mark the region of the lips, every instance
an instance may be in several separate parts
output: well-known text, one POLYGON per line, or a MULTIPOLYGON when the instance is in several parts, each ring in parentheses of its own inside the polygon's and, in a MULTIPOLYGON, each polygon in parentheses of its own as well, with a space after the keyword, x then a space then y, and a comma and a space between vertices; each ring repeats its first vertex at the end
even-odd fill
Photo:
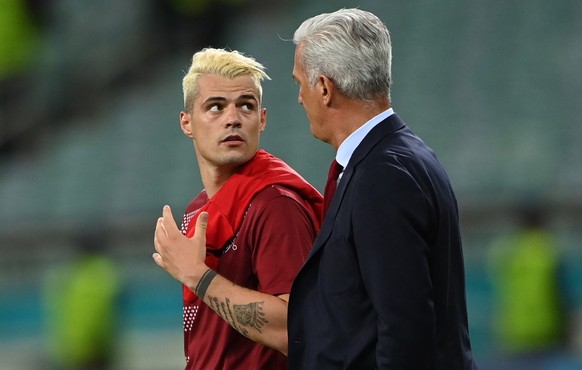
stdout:
POLYGON ((224 142, 241 142, 245 141, 243 139, 240 135, 230 135, 226 137, 221 141, 224 142))

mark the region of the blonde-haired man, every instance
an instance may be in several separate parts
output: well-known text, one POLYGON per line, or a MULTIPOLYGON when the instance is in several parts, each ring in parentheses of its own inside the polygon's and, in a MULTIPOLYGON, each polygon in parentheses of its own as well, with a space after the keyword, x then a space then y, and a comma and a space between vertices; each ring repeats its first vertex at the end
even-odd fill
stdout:
POLYGON ((266 109, 262 107, 262 80, 268 77, 263 66, 255 60, 238 52, 219 49, 204 49, 194 55, 191 66, 183 81, 185 111, 180 113, 180 123, 183 133, 193 141, 204 190, 188 205, 180 229, 174 220, 170 208, 165 206, 157 223, 154 239, 156 252, 153 256, 156 263, 183 284, 186 369, 287 369, 287 304, 292 281, 306 258, 319 228, 322 209, 322 198, 318 191, 281 160, 259 148, 259 138, 266 125, 266 109))

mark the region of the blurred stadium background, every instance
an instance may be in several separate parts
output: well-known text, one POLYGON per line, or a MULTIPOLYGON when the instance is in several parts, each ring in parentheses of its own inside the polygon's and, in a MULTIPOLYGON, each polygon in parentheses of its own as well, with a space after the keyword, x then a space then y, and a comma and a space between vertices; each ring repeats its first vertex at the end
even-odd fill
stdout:
POLYGON ((323 188, 325 172, 334 152, 311 136, 303 109, 296 103, 297 89, 291 77, 294 47, 290 41, 295 27, 306 17, 344 7, 357 7, 375 12, 386 22, 393 36, 393 104, 396 111, 437 153, 448 171, 458 195, 464 236, 470 329, 476 357, 483 369, 504 369, 503 352, 493 332, 495 304, 488 260, 494 241, 519 229, 518 210, 528 205, 542 208, 561 263, 560 286, 567 304, 567 341, 538 363, 540 369, 582 369, 582 149, 582 2, 575 0, 441 0, 320 0, 271 1, 265 0, 101 0, 0 0, 0 369, 47 369, 44 287, 50 270, 69 261, 80 248, 79 237, 100 233, 105 253, 119 268, 123 290, 119 311, 118 340, 114 369, 158 370, 183 368, 180 287, 151 261, 153 226, 164 204, 170 204, 177 216, 201 188, 192 146, 179 131, 178 116, 181 106, 181 79, 194 51, 206 45, 240 50, 265 64, 272 79, 265 83, 265 103, 270 115, 261 146, 289 162, 319 189, 323 188))

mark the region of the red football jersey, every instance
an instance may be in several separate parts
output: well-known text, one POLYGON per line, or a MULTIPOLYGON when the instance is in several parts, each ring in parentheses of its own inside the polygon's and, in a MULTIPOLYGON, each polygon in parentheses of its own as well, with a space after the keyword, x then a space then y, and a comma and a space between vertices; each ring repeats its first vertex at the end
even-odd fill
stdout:
MULTIPOLYGON (((316 223, 298 195, 283 187, 274 185, 266 188, 258 193, 249 205, 247 213, 234 241, 222 252, 217 269, 218 273, 238 285, 273 295, 289 293, 293 280, 307 257, 316 234, 316 223)), ((186 370, 249 369, 287 369, 287 358, 279 352, 252 341, 236 331, 210 308, 193 294, 184 294, 184 340, 186 360, 186 370)), ((208 201, 205 191, 190 203, 183 218, 181 230, 185 233, 197 210, 208 201)))

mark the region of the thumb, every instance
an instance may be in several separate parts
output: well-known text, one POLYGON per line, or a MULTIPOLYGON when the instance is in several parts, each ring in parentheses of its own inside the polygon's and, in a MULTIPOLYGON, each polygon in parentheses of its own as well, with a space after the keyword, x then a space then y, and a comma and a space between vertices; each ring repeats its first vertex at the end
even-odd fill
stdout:
POLYGON ((206 247, 206 234, 208 223, 208 212, 201 212, 198 217, 196 221, 195 227, 194 234, 192 238, 196 243, 199 247, 204 248, 206 247))
POLYGON ((206 238, 206 232, 208 224, 208 213, 206 212, 201 212, 198 217, 196 221, 194 237, 195 236, 203 237, 204 241, 206 238))

